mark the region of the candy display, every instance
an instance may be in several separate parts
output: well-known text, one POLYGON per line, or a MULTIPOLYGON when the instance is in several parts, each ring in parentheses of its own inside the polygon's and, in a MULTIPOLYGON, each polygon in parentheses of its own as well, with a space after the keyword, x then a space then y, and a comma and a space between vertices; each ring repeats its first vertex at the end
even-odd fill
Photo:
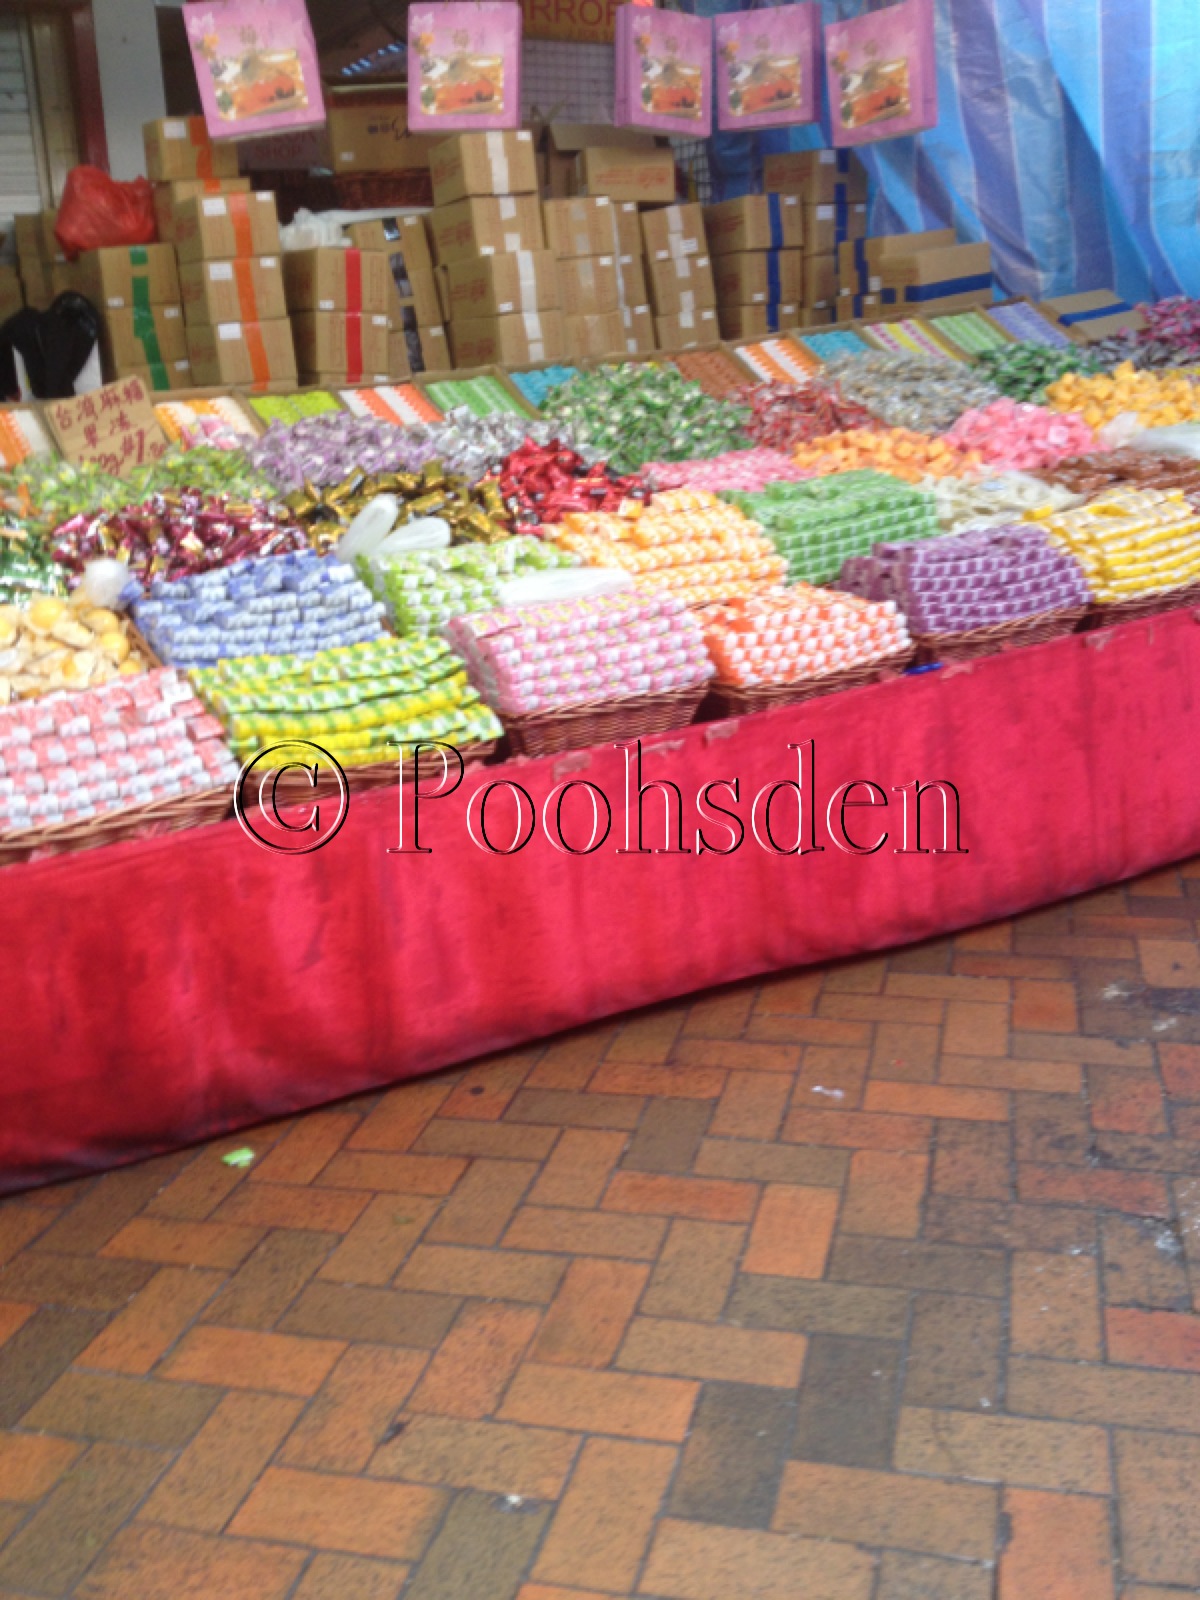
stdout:
POLYGON ((517 521, 519 530, 527 531, 542 523, 556 523, 570 511, 616 511, 628 498, 644 498, 646 490, 640 477, 629 475, 623 477, 612 475, 602 463, 589 464, 578 452, 553 443, 544 447, 527 442, 505 459, 496 478, 505 505, 517 521))
POLYGON ((774 482, 804 480, 814 475, 809 470, 801 467, 779 449, 751 448, 709 458, 675 463, 665 462, 646 463, 642 474, 654 490, 662 490, 686 487, 718 493, 724 490, 757 491, 774 482))
POLYGON ((510 375, 513 382, 531 404, 540 409, 553 390, 568 382, 577 375, 577 368, 559 365, 552 365, 523 372, 514 372, 510 375))
POLYGON ((1006 525, 1039 512, 1067 509, 1078 502, 1079 497, 1064 485, 1051 481, 1049 473, 1042 477, 1032 474, 1006 472, 982 479, 941 478, 932 484, 939 520, 944 531, 955 532, 968 528, 1006 525))
POLYGON ((718 453, 738 446, 743 440, 742 428, 746 415, 742 409, 705 393, 699 385, 688 381, 673 367, 647 362, 604 366, 583 372, 550 394, 543 407, 556 426, 569 425, 577 438, 601 453, 618 473, 635 472, 646 460, 668 460, 718 453))
POLYGON ((839 357, 865 353, 868 347, 861 335, 851 328, 834 328, 833 329, 807 331, 798 336, 801 345, 821 362, 833 361, 839 357))
POLYGON ((1089 452, 1096 444, 1095 435, 1086 422, 1073 413, 1057 414, 1040 406, 1005 398, 980 409, 965 412, 942 438, 960 450, 974 453, 989 467, 1019 471, 1042 467, 1076 454, 1089 452))
POLYGON ((498 412, 506 412, 519 417, 527 417, 527 411, 518 398, 509 392, 498 378, 487 374, 468 378, 431 381, 426 386, 426 394, 444 413, 461 406, 476 416, 488 416, 498 412))
POLYGON ((291 395, 256 395, 248 397, 248 403, 259 418, 266 423, 280 422, 289 425, 305 419, 341 409, 337 397, 325 391, 315 390, 291 395))
POLYGON ((901 319, 893 322, 873 324, 867 330, 868 341, 874 347, 888 352, 909 353, 939 361, 954 359, 949 350, 913 319, 901 319))
MULTIPOLYGON (((809 347, 809 336, 781 337, 744 344, 738 348, 738 356, 763 382, 806 382, 817 372, 824 357, 809 347)), ((856 351, 864 348, 863 341, 854 335, 856 351)))
POLYGON ((1200 511, 1178 490, 1150 490, 1119 486, 1086 505, 1046 516, 1041 522, 1050 537, 1072 552, 1082 567, 1092 599, 1102 605, 1189 586, 1200 580, 1200 511))
POLYGON ((996 389, 975 375, 970 367, 947 360, 935 360, 912 354, 876 352, 838 358, 826 367, 825 378, 837 381, 846 396, 866 406, 871 413, 890 426, 939 433, 948 428, 968 409, 985 406, 997 397, 996 389))
POLYGON ((28 530, 18 526, 6 527, 0 515, 0 604, 23 603, 30 594, 41 593, 55 594, 65 592, 65 573, 53 560, 43 542, 28 530))
POLYGON ((776 383, 764 383, 741 390, 736 397, 751 410, 744 430, 755 443, 781 451, 845 429, 873 428, 878 425, 865 407, 843 397, 835 387, 820 383, 776 383))
POLYGON ((247 439, 255 437, 257 430, 244 409, 232 395, 162 402, 155 405, 155 414, 168 438, 188 448, 208 443, 218 448, 235 449, 247 439))
POLYGON ((480 612, 451 621, 443 631, 465 661, 471 682, 503 716, 519 717, 567 707, 701 685, 713 675, 701 628, 678 596, 623 593, 582 600, 480 612))
POLYGON ((398 633, 410 634, 429 633, 454 616, 498 604, 500 584, 507 579, 577 565, 577 558, 534 536, 521 535, 496 544, 466 544, 447 549, 409 551, 395 556, 359 557, 356 565, 361 577, 375 595, 386 604, 398 633))
POLYGON ((1175 456, 1160 456, 1134 447, 1105 453, 1068 459, 1036 474, 1039 479, 1081 496, 1099 495, 1111 485, 1126 483, 1149 489, 1179 489, 1193 498, 1200 498, 1200 462, 1175 456))
POLYGON ((1069 373, 1047 387, 1046 403, 1057 410, 1079 412, 1090 426, 1098 428, 1118 417, 1130 415, 1145 427, 1163 426, 1200 418, 1200 383, 1179 373, 1163 373, 1136 370, 1130 362, 1124 362, 1111 373, 1092 376, 1069 373))
POLYGON ((1076 348, 1066 334, 1025 302, 1018 301, 1010 304, 990 306, 984 314, 1017 341, 1042 345, 1047 347, 1076 348))
POLYGON ((9 410, 0 410, 0 468, 12 467, 32 456, 48 456, 54 453, 50 437, 39 417, 31 410, 22 407, 9 410))
POLYGON ((502 730, 495 716, 469 682, 462 662, 440 638, 402 639, 386 636, 373 641, 322 650, 311 656, 275 655, 240 657, 190 674, 195 690, 227 730, 231 746, 240 757, 293 739, 315 742, 346 767, 397 761, 417 741, 439 740, 464 748, 496 739, 502 730))
POLYGON ((184 667, 204 667, 231 656, 271 654, 312 655, 320 649, 369 641, 381 636, 380 606, 349 565, 319 558, 312 550, 252 559, 174 581, 154 580, 147 596, 132 607, 138 627, 163 662, 184 667))
POLYGON ((385 422, 407 426, 417 423, 439 421, 441 413, 414 384, 407 383, 398 385, 345 391, 342 395, 343 402, 350 412, 361 417, 374 417, 385 422))
POLYGON ((104 684, 119 676, 127 676, 147 670, 149 663, 130 638, 127 620, 114 611, 52 595, 30 593, 20 603, 0 606, 0 704, 43 695, 62 689, 78 689, 104 684))
POLYGON ((1111 365, 1130 360, 1140 368, 1200 367, 1200 301, 1183 296, 1176 296, 1140 308, 1144 325, 1139 329, 1127 329, 1098 342, 1093 348, 1111 365))
POLYGON ((935 438, 907 429, 906 428, 854 429, 825 436, 796 447, 792 455, 798 464, 818 474, 841 473, 863 469, 882 471, 914 484, 925 478, 969 474, 979 469, 980 457, 977 452, 959 449, 945 439, 935 438))
POLYGON ((250 555, 265 555, 302 549, 308 541, 302 528, 283 510, 260 501, 241 501, 189 491, 154 494, 145 501, 95 515, 78 513, 59 525, 52 534, 52 556, 77 580, 88 562, 99 557, 116 557, 129 565, 131 576, 140 580, 180 578, 230 564, 250 555))
POLYGON ((933 328, 963 351, 976 356, 995 349, 1009 347, 1010 341, 1004 330, 980 311, 969 311, 938 316, 932 319, 933 328))
POLYGON ((906 653, 911 644, 905 620, 891 600, 877 604, 854 595, 799 584, 704 609, 699 615, 718 683, 739 687, 790 684, 846 671, 906 653))
POLYGON ((682 489, 655 494, 648 503, 627 502, 619 513, 571 513, 547 533, 565 550, 579 557, 588 566, 620 569, 632 574, 638 588, 645 592, 670 591, 690 605, 704 604, 778 583, 785 573, 785 564, 761 529, 742 510, 705 491, 682 489))
POLYGON ((220 735, 220 724, 205 712, 186 680, 169 667, 118 679, 95 688, 7 706, 0 711, 0 833, 14 833, 81 821, 158 801, 198 793, 232 783, 239 769, 220 735))
POLYGON ((1085 348, 1072 346, 1059 348, 1028 342, 1006 344, 979 354, 975 369, 1004 395, 1017 400, 1041 400, 1048 386, 1069 373, 1093 374, 1105 370, 1102 361, 1085 348))
POLYGON ((918 544, 887 542, 877 544, 869 555, 845 563, 837 586, 875 601, 893 601, 905 615, 913 632, 923 634, 959 633, 1069 608, 1082 608, 1088 601, 1088 589, 1078 562, 1070 552, 1049 542, 1044 528, 1031 524, 1011 524, 926 540, 918 544))
POLYGON ((680 352, 672 357, 674 364, 687 380, 697 383, 707 394, 722 398, 736 397, 737 391, 745 386, 747 379, 746 371, 732 355, 722 350, 694 350, 680 352))
POLYGON ((507 537, 512 531, 510 514, 503 502, 498 483, 489 479, 474 484, 469 477, 444 470, 439 458, 427 461, 419 471, 367 472, 353 471, 342 481, 319 488, 310 482, 286 498, 290 513, 305 527, 319 548, 329 548, 368 504, 382 496, 392 496, 397 504, 394 528, 419 519, 439 517, 450 526, 453 537, 461 541, 495 541, 507 537))
POLYGON ((876 540, 925 539, 940 532, 934 498, 929 492, 911 487, 892 475, 869 471, 858 471, 796 484, 775 483, 759 494, 732 494, 727 496, 760 525, 786 562, 789 580, 820 584, 833 581, 847 558, 867 552, 876 540))

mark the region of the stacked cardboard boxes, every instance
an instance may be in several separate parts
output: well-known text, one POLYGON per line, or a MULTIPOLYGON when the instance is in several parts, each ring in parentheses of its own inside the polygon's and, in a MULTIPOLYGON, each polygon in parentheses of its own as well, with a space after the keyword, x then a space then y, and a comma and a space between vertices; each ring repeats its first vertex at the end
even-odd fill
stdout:
POLYGON ((62 289, 62 269, 66 264, 54 234, 56 213, 52 210, 14 217, 14 228, 19 277, 21 282, 24 303, 36 309, 45 309, 62 289))
POLYGON ((382 251, 388 258, 390 273, 387 310, 389 323, 387 368, 389 380, 397 380, 423 370, 444 370, 450 365, 449 348, 425 223, 421 216, 411 215, 352 224, 346 229, 352 245, 366 251, 382 251))
POLYGON ((175 211, 180 202, 201 194, 249 193, 250 180, 238 176, 239 157, 236 147, 229 144, 214 144, 209 137, 203 117, 163 119, 143 125, 143 136, 147 173, 154 184, 154 204, 159 241, 175 243, 175 211))
POLYGON ((83 253, 76 266, 77 287, 95 306, 101 317, 101 355, 106 381, 136 375, 153 391, 186 388, 192 381, 182 299, 174 249, 168 244, 158 244, 109 248, 83 253))
POLYGON ((717 342, 719 335, 715 281, 707 243, 703 211, 699 204, 684 204, 643 211, 640 217, 657 346, 664 350, 677 350, 717 342))
POLYGON ((545 201, 542 209, 547 246, 556 262, 568 357, 577 360, 651 351, 655 348, 637 207, 633 202, 616 203, 604 198, 559 198, 545 201))
POLYGON ((547 199, 566 198, 585 193, 610 195, 607 190, 614 180, 626 189, 634 185, 640 191, 630 196, 635 203, 644 197, 640 190, 647 185, 653 191, 644 195, 645 200, 663 202, 674 198, 673 160, 669 150, 659 152, 654 135, 636 129, 597 125, 549 122, 534 132, 539 145, 539 176, 542 195, 547 199), (606 155, 586 157, 587 150, 602 149, 606 155), (657 159, 646 162, 645 152, 657 153, 657 159), (600 187, 588 189, 589 179, 600 187), (664 193, 664 170, 667 186, 664 193))
POLYGON ((342 386, 372 385, 388 382, 389 309, 393 287, 388 257, 384 251, 334 246, 286 253, 283 274, 288 313, 291 317, 300 383, 342 386))
POLYGON ((953 229, 859 239, 839 246, 839 321, 906 308, 915 313, 945 314, 992 302, 993 292, 990 247, 986 244, 958 244, 953 229))
POLYGON ((866 172, 853 151, 829 149, 768 154, 763 163, 764 188, 768 195, 790 196, 801 201, 804 266, 800 301, 802 325, 817 326, 835 321, 839 291, 838 250, 843 244, 865 238, 867 185, 866 172))
POLYGON ((746 197, 705 207, 704 218, 715 283, 721 336, 729 339, 754 337, 799 325, 804 288, 803 209, 799 196, 774 194, 746 197))
POLYGON ((532 133, 468 133, 440 142, 431 153, 430 164, 435 205, 427 220, 438 265, 439 290, 448 319, 454 364, 460 368, 564 359, 566 349, 555 258, 545 247, 532 133))

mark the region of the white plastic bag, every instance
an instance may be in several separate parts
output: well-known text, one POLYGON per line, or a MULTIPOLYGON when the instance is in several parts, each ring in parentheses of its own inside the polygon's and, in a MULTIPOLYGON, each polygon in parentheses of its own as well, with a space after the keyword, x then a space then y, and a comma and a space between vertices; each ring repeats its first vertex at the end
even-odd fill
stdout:
POLYGON ((341 225, 332 216, 321 213, 314 213, 302 208, 295 215, 293 221, 280 229, 281 249, 286 252, 322 247, 346 247, 349 243, 341 225))
POLYGON ((499 585, 498 593, 501 606, 514 607, 585 598, 622 591, 633 586, 633 576, 624 570, 597 568, 580 568, 537 572, 507 580, 499 585))

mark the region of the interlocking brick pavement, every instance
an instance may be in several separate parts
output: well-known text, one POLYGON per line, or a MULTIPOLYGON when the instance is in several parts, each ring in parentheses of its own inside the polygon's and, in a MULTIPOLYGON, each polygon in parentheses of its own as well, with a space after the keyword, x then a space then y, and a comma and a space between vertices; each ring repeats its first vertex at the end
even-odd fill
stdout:
POLYGON ((583 1600, 1166 1600, 1200 1590, 1200 862, 955 938, 698 996, 188 1151, 0 1202, 0 1600, 583 1600), (220 1159, 246 1143, 257 1157, 245 1171, 220 1159))

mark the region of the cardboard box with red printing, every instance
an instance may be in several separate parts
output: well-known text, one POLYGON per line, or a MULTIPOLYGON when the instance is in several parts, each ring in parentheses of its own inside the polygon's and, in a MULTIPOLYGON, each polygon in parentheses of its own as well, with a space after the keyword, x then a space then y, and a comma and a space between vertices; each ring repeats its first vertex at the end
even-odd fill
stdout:
POLYGON ((180 201, 175 210, 175 249, 180 262, 202 259, 228 259, 280 254, 280 234, 274 193, 266 191, 217 195, 196 195, 180 201))
POLYGON ((542 208, 547 247, 561 258, 607 254, 640 255, 643 247, 637 207, 631 202, 613 202, 604 197, 592 198, 579 197, 546 201, 542 208))
POLYGON ((665 261, 650 261, 649 266, 650 302, 656 317, 661 318, 692 310, 716 307, 717 297, 712 268, 707 256, 674 256, 665 261))
POLYGON ((719 324, 715 309, 699 309, 673 316, 655 317, 657 347, 665 351, 685 349, 716 342, 719 338, 719 324))
POLYGON ((622 303, 622 281, 613 255, 590 257, 572 257, 557 263, 557 270, 561 308, 566 316, 601 315, 619 311, 622 303))
POLYGON ((215 195, 234 193, 249 193, 251 185, 248 178, 229 178, 225 179, 190 179, 159 183, 154 186, 154 207, 159 240, 174 244, 175 234, 175 210, 180 202, 200 194, 215 195))
POLYGON ((383 252, 353 248, 322 247, 288 252, 283 256, 283 278, 289 311, 340 311, 360 313, 388 313, 394 284, 387 256, 383 252))
POLYGON ((591 146, 581 151, 576 159, 575 187, 578 195, 604 196, 614 201, 642 203, 670 203, 676 196, 676 179, 674 155, 669 148, 628 148, 617 146, 591 146))
POLYGON ((147 176, 154 182, 194 179, 237 178, 239 174, 238 146, 230 142, 215 143, 210 139, 204 116, 183 118, 168 118, 143 124, 143 137, 147 176))
POLYGON ((347 383, 371 383, 385 380, 387 375, 389 326, 387 314, 314 311, 301 311, 292 315, 297 366, 302 377, 336 378, 347 383))
POLYGON ((799 249, 759 250, 716 257, 712 265, 718 303, 747 306, 786 303, 797 305, 804 299, 804 256, 799 249))
POLYGON ((280 256, 185 262, 179 269, 180 294, 187 323, 258 322, 275 320, 286 316, 288 311, 280 256))
POLYGON ((450 326, 455 366, 464 368, 498 364, 513 367, 522 363, 563 360, 566 354, 563 320, 559 310, 457 321, 450 326))
POLYGON ((641 221, 645 256, 649 262, 664 261, 675 256, 708 255, 702 207, 698 204, 688 203, 642 212, 641 221))
POLYGON ((535 196, 475 197, 444 207, 435 207, 429 214, 429 229, 439 264, 481 255, 520 250, 533 251, 545 249, 540 204, 535 196))
POLYGON ((803 205, 798 197, 789 195, 759 195, 745 197, 704 207, 703 216, 709 254, 714 257, 754 250, 801 248, 803 244, 803 205))
POLYGON ((506 315, 516 312, 537 312, 557 309, 560 303, 558 265, 552 253, 544 251, 512 252, 450 262, 445 269, 449 315, 452 321, 506 315))
POLYGON ((235 322, 214 325, 197 323, 187 325, 187 338, 194 382, 201 387, 224 385, 262 390, 270 386, 283 387, 297 384, 297 368, 291 321, 286 318, 255 323, 235 322))
POLYGON ((491 131, 459 134, 436 143, 430 157, 430 171, 435 205, 441 206, 474 196, 498 196, 537 193, 538 185, 532 132, 522 130, 515 132, 491 131))

